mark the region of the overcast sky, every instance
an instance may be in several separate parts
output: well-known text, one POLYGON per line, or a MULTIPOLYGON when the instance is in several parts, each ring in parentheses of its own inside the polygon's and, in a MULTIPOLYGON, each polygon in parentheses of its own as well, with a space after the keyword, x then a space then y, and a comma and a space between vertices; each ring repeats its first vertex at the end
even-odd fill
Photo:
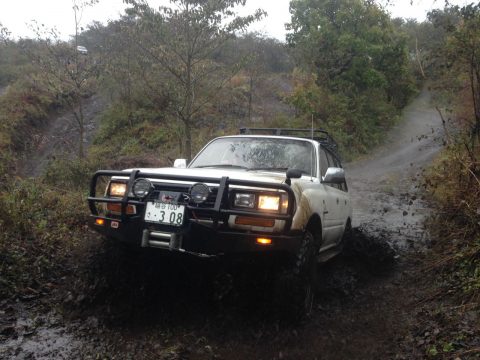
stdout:
MULTIPOLYGON (((34 20, 49 27, 55 27, 65 38, 74 33, 74 26, 72 6, 71 0, 0 0, 0 22, 9 29, 14 37, 32 37, 32 33, 27 24, 34 20)), ((257 23, 248 30, 252 31, 258 31, 283 41, 286 33, 284 25, 290 21, 289 6, 290 0, 247 0, 247 6, 239 12, 243 14, 250 13, 259 7, 267 11, 268 17, 257 23)), ((427 12, 435 8, 443 8, 445 0, 413 0, 413 5, 410 5, 411 0, 391 0, 387 8, 394 17, 415 18, 420 21, 425 20, 427 12)), ((82 19, 82 25, 85 26, 95 20, 105 23, 109 20, 118 18, 125 7, 122 0, 100 0, 98 4, 85 10, 82 19)), ((451 4, 463 5, 473 2, 470 0, 450 0, 451 4)), ((150 4, 168 3, 168 0, 151 0, 150 4)), ((381 0, 385 3, 388 0, 381 0)))

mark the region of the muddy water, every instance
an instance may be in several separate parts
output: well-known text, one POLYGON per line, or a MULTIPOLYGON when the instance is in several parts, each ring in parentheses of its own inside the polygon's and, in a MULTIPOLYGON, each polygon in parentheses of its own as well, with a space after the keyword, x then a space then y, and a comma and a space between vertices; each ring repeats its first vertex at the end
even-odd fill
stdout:
POLYGON ((419 190, 418 179, 422 176, 424 168, 429 165, 441 148, 443 131, 440 117, 430 103, 430 93, 425 90, 403 111, 403 121, 390 132, 384 145, 372 156, 352 164, 347 164, 347 175, 351 191, 354 212, 353 217, 354 226, 361 226, 370 232, 384 232, 393 246, 402 249, 422 249, 429 236, 423 229, 423 221, 428 212, 428 206, 422 199, 419 190))
POLYGON ((9 306, 3 312, 1 320, 1 332, 0 339, 6 341, 0 341, 0 358, 29 359, 69 359, 74 352, 78 352, 81 346, 81 342, 75 338, 75 336, 67 330, 60 315, 53 310, 49 311, 45 314, 34 312, 32 312, 31 306, 38 306, 38 304, 32 304, 19 302, 9 306))

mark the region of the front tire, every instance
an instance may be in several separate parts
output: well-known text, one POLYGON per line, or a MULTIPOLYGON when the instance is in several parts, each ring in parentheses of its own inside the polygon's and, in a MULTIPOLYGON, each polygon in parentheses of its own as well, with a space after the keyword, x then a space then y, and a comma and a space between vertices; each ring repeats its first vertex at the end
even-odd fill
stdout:
POLYGON ((317 265, 316 254, 318 250, 316 244, 315 238, 311 231, 306 230, 303 237, 302 244, 295 257, 293 264, 289 266, 280 273, 276 280, 274 295, 278 311, 280 316, 292 321, 299 321, 311 315, 313 309, 315 292, 317 281, 317 265))

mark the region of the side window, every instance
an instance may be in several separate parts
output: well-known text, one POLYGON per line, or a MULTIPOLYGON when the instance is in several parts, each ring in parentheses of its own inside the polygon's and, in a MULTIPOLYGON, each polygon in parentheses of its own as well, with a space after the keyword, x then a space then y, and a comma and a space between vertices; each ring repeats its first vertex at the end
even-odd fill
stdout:
POLYGON ((323 148, 320 148, 320 162, 319 166, 320 170, 320 173, 322 177, 324 176, 329 166, 329 164, 326 152, 325 151, 323 148))
MULTIPOLYGON (((339 189, 345 192, 348 192, 348 188, 346 182, 341 183, 343 184, 339 184, 339 189)), ((335 161, 335 165, 336 167, 343 168, 342 164, 341 163, 338 159, 334 157, 335 161)))
POLYGON ((338 167, 338 162, 335 158, 330 152, 326 151, 327 156, 329 165, 331 167, 338 167))

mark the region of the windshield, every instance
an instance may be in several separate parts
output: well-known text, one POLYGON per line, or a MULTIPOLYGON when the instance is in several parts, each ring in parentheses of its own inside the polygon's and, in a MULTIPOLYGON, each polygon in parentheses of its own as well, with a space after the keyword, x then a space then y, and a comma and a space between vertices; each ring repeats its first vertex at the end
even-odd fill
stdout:
POLYGON ((250 170, 267 170, 284 172, 288 169, 299 169, 304 174, 313 176, 315 168, 314 146, 309 142, 300 140, 276 138, 258 138, 241 137, 237 138, 220 138, 210 143, 192 162, 189 166, 191 168, 212 167, 227 168, 236 168, 250 170))

